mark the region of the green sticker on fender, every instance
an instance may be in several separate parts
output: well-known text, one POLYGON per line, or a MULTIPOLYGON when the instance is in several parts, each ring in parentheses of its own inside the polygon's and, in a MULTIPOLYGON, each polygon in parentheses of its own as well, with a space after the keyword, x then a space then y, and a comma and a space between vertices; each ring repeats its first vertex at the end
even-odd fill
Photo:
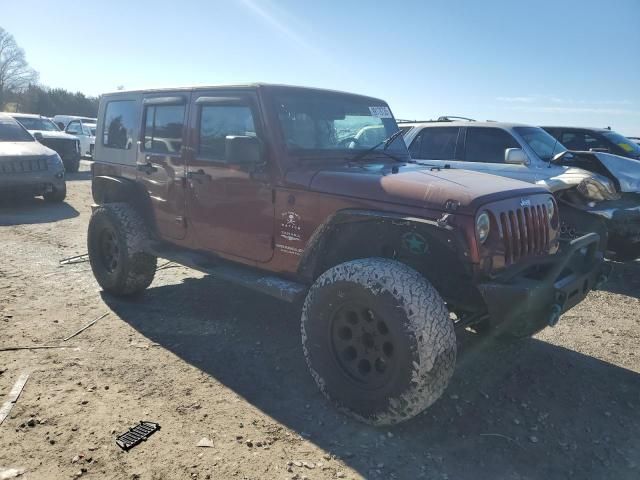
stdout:
POLYGON ((419 255, 425 254, 428 250, 428 245, 426 239, 421 235, 415 232, 408 232, 402 235, 402 244, 403 248, 414 254, 419 255))

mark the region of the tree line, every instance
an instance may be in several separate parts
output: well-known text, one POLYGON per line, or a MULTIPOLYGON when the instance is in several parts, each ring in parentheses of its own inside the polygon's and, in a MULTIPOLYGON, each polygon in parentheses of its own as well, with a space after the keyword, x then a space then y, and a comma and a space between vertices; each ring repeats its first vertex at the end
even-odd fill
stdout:
POLYGON ((12 35, 0 27, 0 111, 10 111, 40 114, 46 116, 53 116, 57 114, 77 115, 91 117, 96 117, 98 108, 98 98, 86 96, 80 92, 74 93, 61 88, 49 88, 38 83, 38 74, 27 62, 24 50, 20 48, 12 35))

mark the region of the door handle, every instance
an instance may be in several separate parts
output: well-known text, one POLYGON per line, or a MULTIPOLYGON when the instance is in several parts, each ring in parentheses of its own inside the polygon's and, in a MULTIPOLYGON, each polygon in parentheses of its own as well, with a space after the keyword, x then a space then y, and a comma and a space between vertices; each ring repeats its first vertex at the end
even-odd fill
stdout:
POLYGON ((145 163, 147 164, 137 164, 137 169, 138 171, 146 173, 148 175, 157 171, 158 169, 150 162, 145 163))

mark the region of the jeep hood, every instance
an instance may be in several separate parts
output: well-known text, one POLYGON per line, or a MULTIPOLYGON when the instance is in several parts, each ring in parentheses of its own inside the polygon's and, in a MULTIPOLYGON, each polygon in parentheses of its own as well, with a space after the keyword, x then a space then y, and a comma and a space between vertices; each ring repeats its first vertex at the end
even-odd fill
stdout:
POLYGON ((12 160, 18 157, 49 156, 56 155, 55 151, 47 147, 36 141, 30 142, 0 142, 0 162, 5 161, 12 160))
POLYGON ((474 215, 479 207, 487 203, 513 197, 522 197, 549 192, 543 188, 513 179, 459 169, 442 169, 413 165, 397 167, 397 173, 388 165, 382 166, 378 165, 364 166, 365 165, 320 170, 310 177, 307 189, 338 196, 345 196, 400 205, 444 211, 447 201, 458 202, 457 212, 474 215))

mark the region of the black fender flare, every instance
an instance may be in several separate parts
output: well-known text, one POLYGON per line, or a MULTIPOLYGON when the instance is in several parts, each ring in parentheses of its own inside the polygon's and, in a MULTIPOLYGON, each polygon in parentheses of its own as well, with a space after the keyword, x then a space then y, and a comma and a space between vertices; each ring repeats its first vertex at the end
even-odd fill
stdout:
POLYGON ((318 270, 322 265, 322 258, 332 240, 332 236, 341 226, 363 222, 378 222, 399 229, 409 231, 417 230, 429 241, 436 241, 445 246, 449 253, 459 261, 463 262, 464 257, 468 258, 468 248, 464 239, 460 232, 445 220, 438 221, 381 211, 354 209, 339 210, 332 215, 313 232, 302 255, 298 268, 298 277, 311 284, 322 272, 318 270))
POLYGON ((155 224, 150 200, 148 194, 141 185, 132 179, 117 176, 103 175, 92 177, 92 196, 94 201, 97 205, 120 202, 129 204, 138 211, 147 224, 151 231, 155 233, 155 224))

